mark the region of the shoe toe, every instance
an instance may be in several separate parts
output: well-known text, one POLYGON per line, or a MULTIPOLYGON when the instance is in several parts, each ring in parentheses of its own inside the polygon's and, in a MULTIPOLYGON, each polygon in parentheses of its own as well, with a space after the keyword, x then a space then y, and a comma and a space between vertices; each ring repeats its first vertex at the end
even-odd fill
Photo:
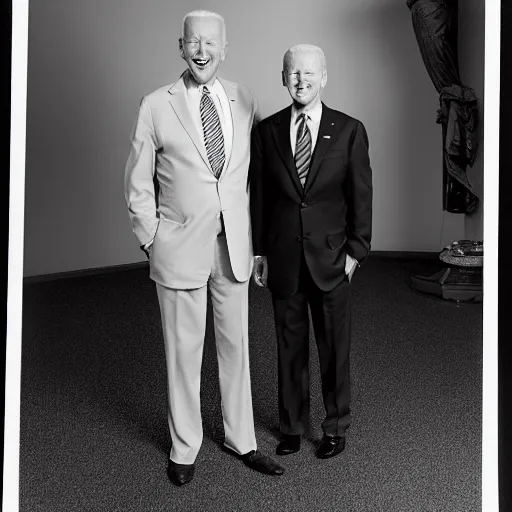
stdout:
POLYGON ((174 483, 179 486, 184 485, 190 482, 193 478, 195 469, 194 465, 183 465, 170 462, 167 471, 169 479, 174 483))
POLYGON ((324 459, 332 457, 340 453, 344 450, 345 446, 345 438, 337 436, 335 437, 328 436, 324 436, 316 452, 316 456, 319 458, 324 459))
POLYGON ((256 452, 243 458, 245 464, 252 469, 265 474, 274 475, 282 475, 284 472, 284 468, 283 468, 269 457, 266 456, 258 452, 256 452))
POLYGON ((276 448, 276 455, 288 455, 296 452, 300 450, 300 436, 294 436, 288 435, 283 438, 276 448))

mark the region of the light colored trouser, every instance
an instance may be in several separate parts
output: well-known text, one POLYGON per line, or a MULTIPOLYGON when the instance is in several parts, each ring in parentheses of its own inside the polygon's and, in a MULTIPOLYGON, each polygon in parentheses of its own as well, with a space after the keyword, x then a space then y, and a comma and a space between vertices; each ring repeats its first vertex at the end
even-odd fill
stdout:
POLYGON ((225 237, 216 238, 214 263, 208 284, 199 289, 181 290, 167 288, 157 283, 157 290, 161 313, 166 357, 168 384, 168 420, 172 443, 170 459, 177 464, 193 464, 202 443, 203 433, 200 406, 200 379, 207 309, 207 286, 209 286, 212 300, 223 419, 226 446, 241 455, 256 449, 249 368, 248 335, 248 281, 241 283, 236 281, 232 272, 225 237))

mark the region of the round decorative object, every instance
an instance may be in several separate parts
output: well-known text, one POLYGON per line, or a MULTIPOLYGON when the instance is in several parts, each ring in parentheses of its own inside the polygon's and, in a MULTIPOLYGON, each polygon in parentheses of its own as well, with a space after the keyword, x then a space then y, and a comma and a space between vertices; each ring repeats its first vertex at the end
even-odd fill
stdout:
POLYGON ((451 265, 465 267, 483 267, 483 242, 479 241, 465 240, 460 240, 453 242, 442 250, 438 257, 445 263, 451 265))

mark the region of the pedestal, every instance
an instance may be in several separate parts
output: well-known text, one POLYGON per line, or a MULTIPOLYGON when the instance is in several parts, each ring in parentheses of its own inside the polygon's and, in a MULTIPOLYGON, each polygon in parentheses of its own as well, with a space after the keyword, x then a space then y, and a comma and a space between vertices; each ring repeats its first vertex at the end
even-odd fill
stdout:
POLYGON ((460 303, 481 303, 483 300, 483 280, 481 268, 469 268, 448 267, 431 276, 411 276, 410 281, 411 288, 417 292, 447 301, 454 301, 460 303))
POLYGON ((429 297, 456 303, 483 303, 483 274, 482 270, 483 250, 481 242, 464 241, 454 242, 450 247, 443 250, 440 254, 440 259, 447 265, 444 269, 430 276, 411 276, 409 285, 415 291, 429 297))

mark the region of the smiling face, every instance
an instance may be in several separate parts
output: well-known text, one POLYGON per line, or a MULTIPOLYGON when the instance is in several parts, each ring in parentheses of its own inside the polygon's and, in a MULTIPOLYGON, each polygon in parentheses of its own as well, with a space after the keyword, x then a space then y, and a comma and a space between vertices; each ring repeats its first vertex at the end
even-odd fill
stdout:
POLYGON ((193 16, 186 18, 183 29, 183 36, 179 41, 179 45, 182 58, 186 61, 193 77, 198 84, 210 84, 214 82, 217 76, 217 72, 221 62, 225 59, 226 53, 226 43, 224 39, 224 30, 223 21, 219 18, 211 16, 193 16))
POLYGON ((301 109, 306 108, 311 108, 321 102, 320 96, 321 90, 325 87, 327 80, 327 73, 325 67, 325 59, 322 51, 318 48, 307 45, 300 45, 289 50, 285 55, 282 75, 283 85, 286 86, 297 108, 301 109))

